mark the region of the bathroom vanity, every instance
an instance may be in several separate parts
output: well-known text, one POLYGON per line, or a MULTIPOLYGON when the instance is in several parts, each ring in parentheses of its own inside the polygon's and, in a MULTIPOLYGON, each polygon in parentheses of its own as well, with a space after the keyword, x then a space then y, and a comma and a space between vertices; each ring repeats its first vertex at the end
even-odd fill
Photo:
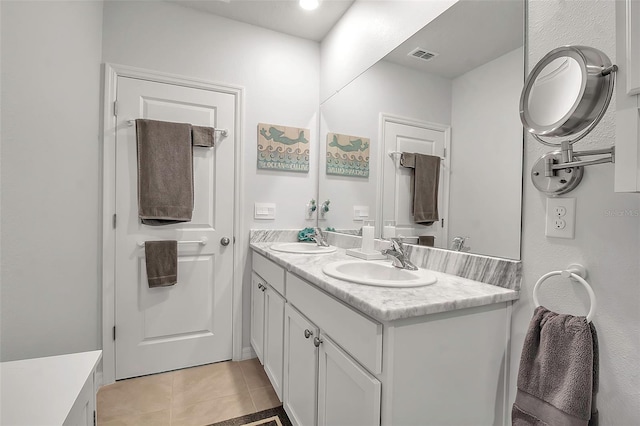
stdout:
POLYGON ((252 242, 251 343, 293 423, 303 425, 502 425, 505 418, 505 391, 508 369, 509 327, 512 301, 518 298, 519 276, 514 288, 506 288, 436 271, 437 283, 428 286, 411 288, 372 287, 331 278, 321 271, 325 264, 350 259, 340 247, 335 253, 313 256, 273 251, 269 242, 252 242))

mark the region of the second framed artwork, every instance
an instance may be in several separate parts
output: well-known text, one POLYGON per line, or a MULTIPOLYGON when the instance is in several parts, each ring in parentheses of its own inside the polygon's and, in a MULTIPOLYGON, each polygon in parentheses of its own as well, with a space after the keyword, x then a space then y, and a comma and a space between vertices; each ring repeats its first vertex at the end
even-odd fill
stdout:
POLYGON ((326 144, 326 174, 333 175, 350 176, 368 178, 369 174, 370 140, 369 138, 333 133, 328 133, 326 144))

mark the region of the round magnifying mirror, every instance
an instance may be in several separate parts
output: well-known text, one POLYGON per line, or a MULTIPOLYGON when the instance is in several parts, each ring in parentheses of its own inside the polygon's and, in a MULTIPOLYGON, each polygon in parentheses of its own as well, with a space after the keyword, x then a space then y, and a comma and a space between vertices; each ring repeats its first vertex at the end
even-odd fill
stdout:
POLYGON ((533 69, 526 80, 520 101, 520 115, 523 126, 539 140, 549 145, 557 145, 540 139, 540 136, 553 137, 564 137, 574 135, 586 129, 590 131, 601 118, 609 103, 613 89, 613 75, 609 72, 602 73, 613 65, 604 53, 596 49, 584 46, 564 46, 553 50, 543 57, 533 69))

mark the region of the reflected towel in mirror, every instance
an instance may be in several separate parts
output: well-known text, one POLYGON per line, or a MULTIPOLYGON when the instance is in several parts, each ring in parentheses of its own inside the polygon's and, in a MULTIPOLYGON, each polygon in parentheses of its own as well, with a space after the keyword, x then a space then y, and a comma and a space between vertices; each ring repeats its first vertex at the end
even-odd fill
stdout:
POLYGON ((422 224, 429 225, 439 220, 438 207, 438 193, 441 157, 422 154, 403 152, 400 159, 400 164, 405 167, 414 169, 413 190, 413 210, 414 222, 422 224))

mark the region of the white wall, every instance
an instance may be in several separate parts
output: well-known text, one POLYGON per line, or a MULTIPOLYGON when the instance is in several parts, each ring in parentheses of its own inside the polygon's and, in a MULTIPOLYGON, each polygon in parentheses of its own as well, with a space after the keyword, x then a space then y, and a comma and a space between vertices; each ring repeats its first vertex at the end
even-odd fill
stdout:
POLYGON ((321 42, 320 100, 324 101, 381 59, 459 0, 400 1, 396 0, 376 1, 357 0, 321 42))
POLYGON ((385 61, 380 61, 322 105, 321 110, 321 124, 320 155, 322 159, 319 174, 319 203, 327 199, 331 199, 331 209, 326 220, 319 222, 322 227, 330 226, 339 229, 359 229, 363 223, 353 221, 353 209, 355 205, 369 206, 369 219, 376 219, 376 211, 379 152, 381 141, 379 141, 380 113, 386 113, 408 118, 447 125, 451 124, 451 80, 429 75, 385 61), (333 132, 370 138, 370 174, 368 178, 347 177, 326 175, 326 132, 333 132))
MULTIPOLYGON (((162 2, 105 2, 103 58, 105 62, 121 64, 241 86, 245 88, 243 140, 236 142, 244 144, 244 216, 238 219, 242 221, 244 233, 236 237, 248 240, 249 228, 274 228, 301 229, 309 224, 304 218, 304 206, 317 192, 317 116, 319 83, 319 44, 250 25, 162 2), (257 126, 259 122, 309 128, 311 132, 310 173, 295 173, 257 170, 257 126), (253 220, 254 202, 275 202, 277 207, 276 221, 257 221, 253 220)), ((250 266, 245 263, 243 345, 249 347, 249 304, 250 266)))
POLYGON ((511 258, 520 258, 521 203, 522 127, 519 116, 519 101, 524 79, 523 48, 518 48, 453 80, 452 89, 452 130, 449 217, 449 240, 456 236, 471 237, 465 245, 470 246, 472 253, 511 258))
POLYGON ((100 141, 98 132, 100 115, 100 74, 102 14, 102 2, 21 2, 3 1, 1 23, 2 83, 2 189, 1 258, 2 303, 1 307, 2 341, 0 356, 2 361, 95 349, 100 347, 99 313, 99 269, 100 141))
MULTIPOLYGON (((566 195, 577 199, 576 226, 576 238, 572 240, 551 239, 544 236, 546 197, 532 186, 529 175, 532 166, 539 157, 549 150, 528 136, 525 147, 523 231, 522 255, 524 276, 520 300, 514 305, 510 389, 511 400, 515 397, 516 380, 523 339, 534 308, 531 293, 536 280, 546 272, 563 268, 573 262, 583 263, 588 269, 588 279, 598 299, 598 308, 593 322, 598 332, 600 348, 600 385, 598 403, 601 425, 626 426, 638 424, 640 413, 640 223, 638 217, 624 212, 640 212, 640 194, 613 193, 614 164, 587 167, 582 183, 577 189, 566 195)), ((583 44, 602 49, 615 63, 615 1, 573 1, 529 1, 529 33, 528 66, 529 70, 551 49, 567 44, 583 44)), ((557 279, 543 287, 541 302, 553 310, 584 315, 588 309, 588 300, 579 286, 557 279)), ((577 150, 608 146, 614 142, 615 128, 614 119, 615 101, 594 133, 575 146, 577 150)))

